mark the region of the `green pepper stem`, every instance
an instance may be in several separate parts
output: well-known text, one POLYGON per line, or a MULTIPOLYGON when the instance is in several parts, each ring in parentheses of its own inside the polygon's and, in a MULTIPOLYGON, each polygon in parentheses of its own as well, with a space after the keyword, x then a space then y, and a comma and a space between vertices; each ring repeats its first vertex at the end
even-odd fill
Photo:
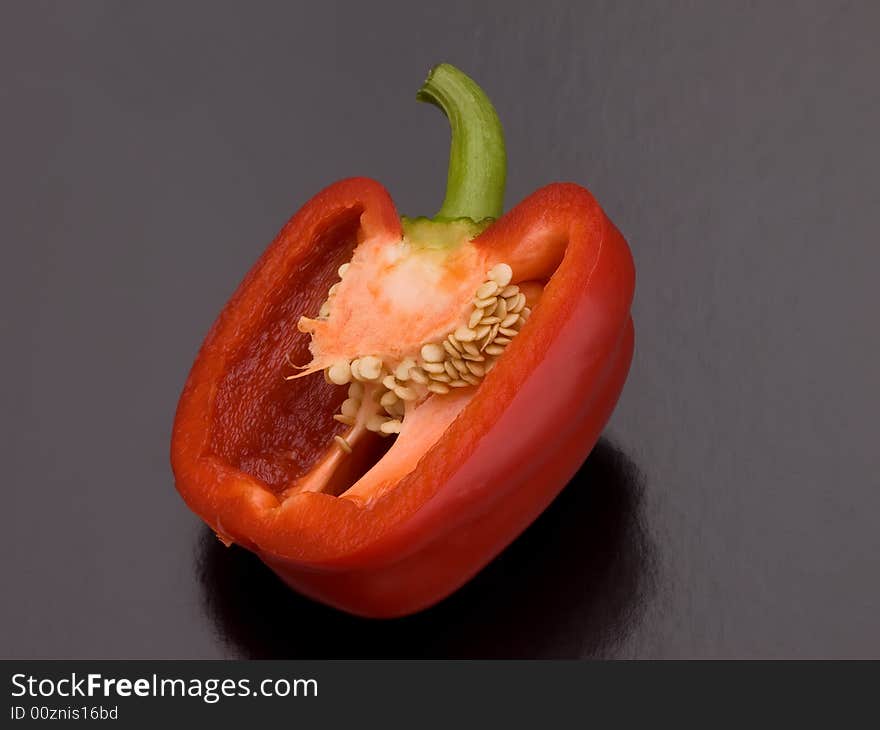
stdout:
POLYGON ((441 109, 449 121, 451 129, 451 146, 445 199, 434 220, 468 218, 474 221, 498 217, 502 214, 506 174, 506 154, 502 127, 494 107, 480 87, 470 78, 452 65, 444 63, 433 68, 417 94, 417 100, 433 104, 441 109))

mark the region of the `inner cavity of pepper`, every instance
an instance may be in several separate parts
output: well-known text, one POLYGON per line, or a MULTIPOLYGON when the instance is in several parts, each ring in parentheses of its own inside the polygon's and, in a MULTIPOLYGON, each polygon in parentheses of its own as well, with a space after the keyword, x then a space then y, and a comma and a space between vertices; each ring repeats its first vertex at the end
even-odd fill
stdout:
MULTIPOLYGON (((488 267, 478 284, 470 290, 468 299, 455 305, 456 315, 446 328, 428 340, 405 348, 386 347, 384 352, 355 352, 353 357, 334 357, 328 362, 324 354, 313 349, 314 360, 300 372, 284 376, 289 379, 322 374, 327 383, 347 389, 347 397, 332 417, 347 429, 333 436, 322 459, 286 492, 317 491, 354 498, 374 498, 413 468, 421 455, 440 437, 447 426, 453 421, 527 321, 543 287, 537 282, 512 283, 513 269, 503 261, 488 267), (375 446, 377 438, 395 440, 390 449, 375 446)), ((331 286, 316 318, 302 317, 298 329, 312 334, 333 316, 337 295, 352 272, 351 262, 339 266, 338 281, 331 286)), ((413 301, 405 301, 402 306, 413 307, 413 301)), ((411 287, 405 298, 414 298, 411 287)))

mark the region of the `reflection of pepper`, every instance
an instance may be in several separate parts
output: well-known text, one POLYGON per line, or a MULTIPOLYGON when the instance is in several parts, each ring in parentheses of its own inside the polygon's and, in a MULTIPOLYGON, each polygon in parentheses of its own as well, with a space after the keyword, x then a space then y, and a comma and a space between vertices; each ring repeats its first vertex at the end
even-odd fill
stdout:
POLYGON ((457 589, 518 535, 553 499, 592 449, 618 398, 632 358, 633 330, 629 313, 635 275, 628 245, 586 190, 573 184, 553 184, 539 190, 498 220, 506 175, 503 139, 494 109, 476 85, 458 70, 443 64, 433 70, 419 96, 440 106, 451 121, 453 141, 446 201, 435 219, 400 220, 389 195, 378 183, 362 178, 343 180, 320 192, 288 222, 227 303, 203 344, 180 399, 173 432, 172 461, 178 489, 190 507, 227 543, 235 542, 258 553, 287 583, 309 596, 354 613, 379 617, 402 615, 427 607, 457 589))

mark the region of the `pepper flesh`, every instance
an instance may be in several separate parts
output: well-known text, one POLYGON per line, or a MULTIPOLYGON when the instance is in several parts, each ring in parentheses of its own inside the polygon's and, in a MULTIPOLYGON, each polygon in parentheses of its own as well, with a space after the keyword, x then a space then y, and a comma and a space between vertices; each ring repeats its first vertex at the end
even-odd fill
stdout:
POLYGON ((374 181, 357 177, 329 186, 293 217, 244 280, 208 334, 182 394, 173 430, 172 461, 178 488, 188 505, 223 538, 257 552, 288 584, 307 595, 350 612, 373 617, 399 616, 423 609, 457 589, 516 537, 547 505, 572 476, 597 439, 619 395, 631 361, 633 337, 629 312, 634 286, 634 270, 628 246, 587 190, 572 184, 553 184, 535 192, 474 240, 500 258, 522 260, 517 279, 533 279, 558 262, 528 323, 452 424, 397 484, 369 504, 312 491, 284 496, 284 486, 313 467, 327 442, 319 426, 340 404, 332 386, 306 377, 292 390, 279 378, 288 352, 306 356, 309 341, 295 326, 301 311, 315 311, 335 271, 359 240, 379 238, 395 241, 402 235, 399 219, 387 191, 374 181), (300 444, 292 461, 290 444, 300 444))

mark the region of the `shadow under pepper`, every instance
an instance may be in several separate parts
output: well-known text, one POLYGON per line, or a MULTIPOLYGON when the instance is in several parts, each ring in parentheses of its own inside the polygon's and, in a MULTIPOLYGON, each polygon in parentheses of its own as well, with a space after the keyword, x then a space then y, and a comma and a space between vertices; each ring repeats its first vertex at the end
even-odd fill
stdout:
POLYGON ((206 613, 212 618, 228 646, 238 655, 247 658, 561 658, 609 656, 639 619, 653 591, 655 550, 642 522, 641 506, 644 484, 638 469, 621 450, 602 438, 571 482, 531 527, 462 589, 429 610, 404 618, 382 621, 359 618, 323 606, 291 591, 254 555, 238 547, 224 548, 207 527, 200 535, 197 547, 197 563, 206 613))

